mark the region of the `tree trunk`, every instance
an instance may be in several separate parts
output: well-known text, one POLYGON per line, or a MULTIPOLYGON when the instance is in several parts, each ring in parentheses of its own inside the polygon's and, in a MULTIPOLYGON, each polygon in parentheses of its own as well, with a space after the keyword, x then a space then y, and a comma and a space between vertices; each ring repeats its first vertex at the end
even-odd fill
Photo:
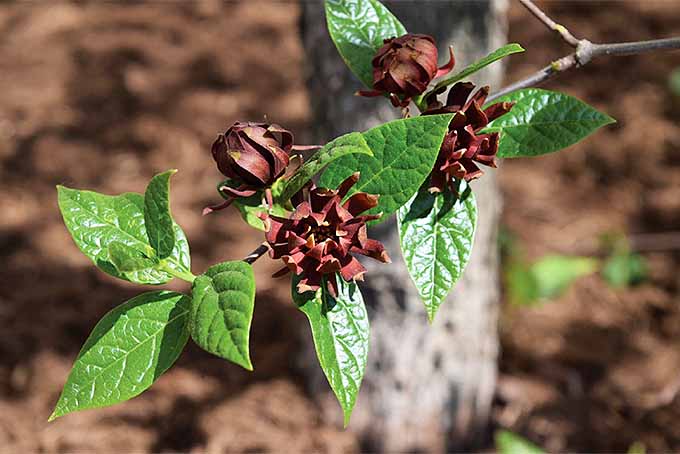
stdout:
MULTIPOLYGON (((498 255, 496 238, 500 201, 494 172, 486 171, 484 177, 472 184, 479 206, 478 224, 472 257, 464 275, 440 309, 432 325, 428 324, 424 307, 408 274, 400 252, 394 217, 373 229, 371 235, 384 243, 394 262, 388 266, 365 260, 368 271, 363 291, 371 322, 369 362, 350 428, 359 434, 363 449, 393 452, 417 451, 438 452, 472 448, 487 438, 489 415, 496 381, 498 348, 497 323, 499 298, 498 255)), ((326 141, 350 131, 361 131, 396 117, 400 112, 383 99, 352 96, 361 84, 345 66, 328 36, 321 2, 304 2, 302 26, 309 67, 308 79, 313 113, 313 141, 326 141)), ((455 71, 503 44, 506 36, 506 0, 474 1, 421 1, 384 2, 411 32, 432 34, 441 45, 440 54, 444 60, 446 46, 453 43, 457 61, 455 71)), ((329 418, 341 420, 341 412, 315 359, 312 344, 309 340, 302 359, 310 388, 329 418)), ((497 63, 471 78, 497 88, 501 80, 501 65, 497 63)))

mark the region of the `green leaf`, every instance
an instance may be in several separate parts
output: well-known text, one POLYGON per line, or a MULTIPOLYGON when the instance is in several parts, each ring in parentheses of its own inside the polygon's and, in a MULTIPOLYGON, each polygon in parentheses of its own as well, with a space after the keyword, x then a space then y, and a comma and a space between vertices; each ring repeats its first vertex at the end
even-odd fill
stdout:
POLYGON ((560 296, 579 278, 596 272, 600 266, 598 260, 588 257, 578 257, 554 255, 550 255, 541 258, 528 266, 519 261, 509 264, 505 277, 511 302, 517 305, 533 305, 543 300, 551 300, 560 296))
POLYGON ((154 257, 155 251, 149 244, 144 221, 144 196, 136 193, 127 193, 116 196, 105 195, 90 191, 71 189, 58 185, 58 202, 65 223, 74 241, 81 251, 95 263, 102 271, 119 278, 141 284, 162 284, 170 281, 174 276, 164 269, 187 274, 190 269, 190 258, 188 242, 181 228, 174 223, 176 242, 172 254, 154 267, 132 272, 119 272, 110 260, 108 247, 114 242, 119 242, 135 250, 146 257, 154 257))
POLYGON ((192 339, 203 349, 222 358, 233 362, 249 370, 253 369, 249 353, 249 337, 254 305, 255 291, 254 274, 251 265, 242 261, 230 261, 211 266, 206 272, 195 279, 192 292, 193 298, 190 328, 192 339))
POLYGON ((432 194, 428 192, 427 185, 423 185, 419 191, 407 204, 400 208, 397 214, 401 249, 410 275, 426 308, 428 317, 431 323, 439 307, 463 272, 469 260, 473 244, 477 215, 477 208, 475 198, 468 185, 461 181, 459 189, 460 197, 450 192, 432 194))
POLYGON ((174 223, 170 213, 169 200, 169 179, 177 170, 173 169, 154 176, 147 187, 144 198, 145 208, 144 212, 145 224, 149 243, 154 249, 158 258, 161 259, 171 256, 175 243, 175 236, 174 223))
POLYGON ((320 178, 320 185, 329 188, 335 188, 346 178, 358 170, 362 173, 358 183, 352 188, 351 192, 363 192, 379 195, 379 205, 369 213, 384 213, 382 220, 405 204, 419 188, 431 172, 450 121, 451 114, 441 115, 421 116, 413 118, 392 121, 366 131, 363 135, 374 156, 355 154, 343 157, 330 164, 320 178))
POLYGON ((626 288, 640 283, 646 279, 647 275, 647 264, 643 257, 638 254, 626 249, 615 251, 606 261, 602 270, 602 277, 612 286, 618 288, 626 288))
POLYGON ((646 454, 647 450, 645 444, 639 441, 635 441, 637 442, 632 443, 628 449, 626 454, 646 454))
POLYGON ((527 440, 511 432, 504 430, 500 430, 495 433, 495 443, 499 454, 543 454, 544 451, 540 448, 527 440))
POLYGON ((50 420, 78 410, 103 407, 128 400, 138 395, 151 386, 156 379, 174 364, 187 342, 190 299, 185 295, 168 291, 156 291, 142 294, 128 301, 107 313, 95 327, 79 353, 50 420))
POLYGON ((373 154, 361 133, 353 132, 337 138, 327 144, 310 158, 304 164, 290 179, 284 182, 279 199, 282 203, 291 199, 310 179, 333 161, 344 156, 357 153, 373 156, 373 154))
POLYGON ((287 217, 287 211, 280 204, 275 203, 270 210, 263 201, 261 191, 256 194, 246 198, 240 198, 234 201, 233 204, 239 211, 243 220, 249 225, 259 230, 264 231, 264 225, 262 221, 258 216, 260 213, 267 212, 276 216, 287 217))
POLYGON ((669 76, 668 80, 668 84, 669 88, 673 95, 680 96, 680 68, 675 68, 669 76))
POLYGON ((434 90, 451 85, 479 71, 485 67, 503 58, 512 54, 524 52, 525 49, 516 43, 511 43, 497 49, 481 59, 468 66, 459 72, 438 82, 435 87, 434 90))
POLYGON ((580 141, 602 126, 616 122, 613 118, 596 110, 578 99, 562 93, 539 89, 531 88, 516 91, 498 99, 493 102, 512 102, 516 103, 510 112, 491 122, 484 132, 501 132, 498 156, 505 158, 537 156, 557 151, 580 141))
POLYGON ((599 267, 599 263, 596 259, 588 257, 577 257, 554 255, 549 255, 542 258, 531 265, 530 270, 536 281, 538 286, 538 298, 555 298, 565 292, 571 284, 579 278, 593 273, 597 271, 599 267))
POLYGON ((348 283, 337 275, 338 297, 334 298, 325 290, 325 286, 315 292, 298 293, 296 287, 298 278, 294 277, 292 281, 292 292, 293 300, 308 318, 319 363, 343 411, 345 428, 348 425, 357 397, 367 362, 369 343, 369 322, 363 299, 358 287, 354 282, 348 283))
POLYGON ((158 262, 148 257, 123 243, 114 241, 109 246, 109 256, 110 260, 118 271, 122 273, 147 269, 156 266, 158 262))
POLYGON ((372 87, 373 81, 371 61, 377 51, 383 44, 384 39, 398 37, 407 33, 406 29, 392 13, 377 0, 325 0, 326 19, 330 35, 344 61, 353 73, 368 87, 372 87))

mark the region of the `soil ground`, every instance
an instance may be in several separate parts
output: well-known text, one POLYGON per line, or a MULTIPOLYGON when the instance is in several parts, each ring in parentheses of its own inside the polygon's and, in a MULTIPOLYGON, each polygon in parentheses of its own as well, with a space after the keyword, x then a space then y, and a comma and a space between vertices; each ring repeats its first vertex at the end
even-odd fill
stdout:
MULTIPOLYGON (((139 398, 109 409, 85 412, 46 423, 74 357, 97 320, 115 305, 135 295, 139 290, 96 271, 74 246, 60 220, 54 187, 58 183, 110 193, 141 190, 154 172, 170 168, 182 169, 173 179, 173 212, 189 236, 196 271, 223 259, 243 256, 260 242, 234 215, 199 216, 202 207, 215 201, 214 183, 220 178, 207 152, 215 134, 237 119, 267 117, 300 132, 310 126, 302 66, 302 51, 296 32, 298 9, 295 3, 249 1, 237 3, 200 1, 168 4, 6 3, 0 6, 0 194, 0 252, 2 256, 0 306, 0 452, 281 451, 355 452, 359 447, 353 433, 326 423, 305 393, 293 362, 297 332, 304 320, 289 303, 285 282, 265 279, 277 266, 264 261, 256 267, 260 277, 252 343, 254 374, 237 369, 190 346, 175 367, 139 398)), ((680 451, 680 327, 678 251, 662 250, 646 255, 651 267, 648 281, 629 291, 612 290, 597 276, 582 279, 560 300, 536 309, 505 308, 501 325, 503 352, 494 424, 517 432, 553 451, 625 451, 632 442, 643 442, 650 451, 680 451)), ((531 258, 548 253, 575 253, 605 232, 647 233, 680 230, 680 99, 667 90, 667 74, 680 64, 678 53, 603 60, 547 85, 579 96, 618 119, 618 123, 565 152, 537 159, 506 162, 499 172, 505 197, 504 225, 524 242, 531 258)), ((621 41, 676 35, 680 32, 680 1, 642 2, 550 2, 547 7, 574 31, 598 41, 621 41)), ((531 52, 509 59, 508 80, 517 79, 569 50, 522 10, 512 6, 510 39, 524 44, 531 52)))

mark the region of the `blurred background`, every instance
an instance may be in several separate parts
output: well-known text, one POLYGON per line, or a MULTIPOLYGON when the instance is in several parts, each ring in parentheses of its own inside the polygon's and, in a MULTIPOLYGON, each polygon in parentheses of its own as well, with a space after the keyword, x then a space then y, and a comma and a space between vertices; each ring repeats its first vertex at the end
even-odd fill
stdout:
MULTIPOLYGON (((61 221, 56 202, 55 184, 112 193, 143 190, 151 175, 169 168, 181 169, 173 179, 172 200, 174 217, 189 235, 195 271, 225 259, 243 256, 262 241, 232 211, 201 217, 201 208, 218 200, 214 185, 220 178, 208 151, 215 136, 235 120, 268 118, 302 135, 313 126, 305 84, 297 2, 236 2, 201 1, 169 3, 3 3, 0 7, 0 277, 0 452, 114 451, 119 452, 175 451, 254 452, 275 450, 355 453, 362 447, 356 435, 326 420, 306 392, 294 359, 300 347, 297 334, 307 322, 289 301, 287 280, 268 280, 277 265, 265 259, 257 263, 258 291, 251 344, 255 373, 247 373, 190 345, 175 366, 142 396, 113 408, 72 414, 47 425, 47 420, 81 344, 102 315, 140 290, 97 271, 76 248, 61 221)), ((498 174, 504 198, 502 222, 505 288, 500 328, 502 349, 492 428, 510 430, 549 450, 626 452, 631 445, 651 451, 680 451, 680 277, 676 271, 680 255, 680 72, 680 52, 621 58, 604 58, 546 85, 579 97, 619 120, 568 151, 530 160, 505 161, 498 174), (518 277, 547 255, 587 257, 608 265, 609 272, 574 272, 582 277, 534 300, 518 277)), ((624 2, 543 1, 542 6, 576 34, 597 41, 625 41, 665 37, 680 34, 679 0, 624 2)), ((509 41, 522 43, 528 52, 507 59, 506 82, 517 80, 570 50, 516 3, 510 1, 509 41)))

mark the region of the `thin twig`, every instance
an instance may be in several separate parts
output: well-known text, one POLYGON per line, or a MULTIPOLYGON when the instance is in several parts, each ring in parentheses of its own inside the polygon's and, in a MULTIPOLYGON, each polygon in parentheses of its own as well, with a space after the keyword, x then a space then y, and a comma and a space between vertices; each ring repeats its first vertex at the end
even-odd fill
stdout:
POLYGON ((577 66, 578 62, 576 58, 576 54, 570 54, 554 62, 526 78, 516 82, 493 93, 487 98, 487 102, 490 102, 509 93, 525 88, 536 86, 553 77, 559 74, 577 66))
POLYGON ((680 37, 674 37, 672 38, 660 39, 644 41, 604 44, 597 44, 591 43, 592 48, 591 52, 593 57, 605 55, 620 56, 635 55, 648 52, 660 50, 669 50, 680 49, 680 37))
POLYGON ((631 249, 636 251, 643 252, 665 251, 680 250, 680 232, 674 232, 648 233, 634 234, 628 235, 628 239, 631 249))
POLYGON ((580 41, 580 40, 573 36, 565 26, 557 23, 553 20, 530 0, 519 0, 525 8, 526 8, 538 19, 546 25, 549 29, 558 33, 567 43, 573 47, 577 47, 580 41))
MULTIPOLYGON (((635 55, 658 50, 680 50, 680 37, 644 41, 619 43, 595 44, 586 39, 579 40, 576 46, 576 52, 565 56, 553 62, 539 71, 492 94, 488 97, 487 102, 492 101, 502 96, 520 89, 535 86, 571 69, 584 66, 595 58, 602 56, 618 56, 635 55)), ((524 4, 527 0, 518 0, 524 4)))
POLYGON ((615 245, 624 246, 631 251, 639 253, 651 253, 655 252, 668 253, 675 251, 680 251, 680 231, 670 231, 668 232, 627 234, 614 244, 603 244, 602 239, 592 238, 582 238, 575 242, 570 251, 576 255, 599 257, 604 257, 610 254, 615 245))
POLYGON ((251 264, 257 260, 269 250, 269 246, 267 242, 264 242, 242 260, 245 262, 251 264))

